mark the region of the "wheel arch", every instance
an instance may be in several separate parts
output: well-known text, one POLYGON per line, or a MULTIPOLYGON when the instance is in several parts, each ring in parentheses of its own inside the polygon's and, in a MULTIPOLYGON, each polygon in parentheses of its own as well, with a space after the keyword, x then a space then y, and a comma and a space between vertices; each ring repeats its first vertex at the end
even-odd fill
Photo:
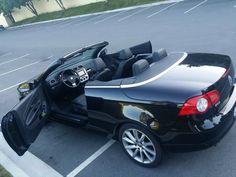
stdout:
POLYGON ((127 124, 132 124, 140 126, 144 128, 151 133, 156 137, 157 137, 158 140, 161 144, 162 140, 161 142, 161 138, 158 134, 158 133, 152 130, 151 129, 151 128, 144 124, 140 122, 132 120, 122 120, 124 121, 120 121, 119 124, 118 122, 114 129, 112 134, 112 138, 116 140, 120 139, 119 138, 119 132, 122 126, 126 125, 127 124))

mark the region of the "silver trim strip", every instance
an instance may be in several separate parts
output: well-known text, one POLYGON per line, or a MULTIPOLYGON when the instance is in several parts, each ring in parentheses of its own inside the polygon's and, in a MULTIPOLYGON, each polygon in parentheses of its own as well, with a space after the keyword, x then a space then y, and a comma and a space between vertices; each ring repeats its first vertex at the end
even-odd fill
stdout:
POLYGON ((86 90, 88 87, 89 89, 92 88, 122 88, 119 86, 85 86, 86 90))
POLYGON ((229 113, 235 104, 236 100, 236 84, 234 84, 234 89, 228 102, 224 108, 222 109, 220 113, 224 116, 225 115, 229 113))
POLYGON ((129 88, 141 86, 151 82, 158 79, 159 78, 168 72, 176 66, 180 64, 187 56, 188 55, 187 53, 183 53, 183 56, 175 63, 164 71, 154 77, 151 78, 145 81, 133 84, 121 85, 121 88, 129 88))
POLYGON ((156 80, 161 77, 175 67, 181 63, 188 55, 186 52, 184 52, 182 57, 175 63, 168 68, 164 71, 154 77, 151 78, 145 81, 133 84, 130 84, 118 86, 85 86, 85 88, 131 88, 141 86, 149 83, 155 80, 156 80))

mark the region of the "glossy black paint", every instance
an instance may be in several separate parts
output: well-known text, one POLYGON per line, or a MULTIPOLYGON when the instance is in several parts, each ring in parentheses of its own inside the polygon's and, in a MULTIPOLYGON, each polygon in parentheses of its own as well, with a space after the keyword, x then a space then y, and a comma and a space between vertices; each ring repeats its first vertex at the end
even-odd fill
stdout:
POLYGON ((126 122, 130 122, 140 124, 144 126, 154 133, 160 140, 164 144, 170 146, 183 144, 181 145, 207 144, 206 140, 212 141, 212 138, 216 139, 227 130, 233 122, 232 112, 222 118, 223 121, 225 117, 230 117, 228 125, 218 129, 217 124, 207 124, 205 120, 211 120, 219 114, 219 110, 224 107, 231 92, 234 86, 229 84, 228 76, 234 78, 234 71, 229 56, 210 54, 194 54, 189 54, 185 60, 161 77, 156 80, 140 86, 128 88, 85 88, 85 93, 87 97, 89 121, 90 123, 106 130, 116 136, 119 126, 126 122), (177 115, 186 100, 192 97, 200 95, 214 89, 218 89, 221 94, 221 103, 211 109, 206 114, 181 117, 177 115), (154 121, 158 122, 159 126, 158 130, 151 129, 150 124, 154 121), (227 69, 231 68, 227 77, 222 78, 227 69), (212 129, 212 133, 206 133, 204 132, 212 129), (192 139, 196 140, 195 144, 192 139))
MULTIPOLYGON (((130 97, 134 99, 141 100, 145 100, 159 102, 170 102, 179 104, 185 102, 188 98, 202 94, 202 92, 209 90, 211 86, 217 82, 221 78, 225 72, 230 66, 230 59, 223 55, 220 59, 217 59, 216 55, 204 54, 188 54, 187 58, 182 62, 161 77, 153 81, 139 87, 134 87, 122 90, 130 97)), ((156 73, 159 68, 153 66, 155 70, 151 71, 153 77, 156 73)), ((156 65, 160 65, 157 62, 156 65)))

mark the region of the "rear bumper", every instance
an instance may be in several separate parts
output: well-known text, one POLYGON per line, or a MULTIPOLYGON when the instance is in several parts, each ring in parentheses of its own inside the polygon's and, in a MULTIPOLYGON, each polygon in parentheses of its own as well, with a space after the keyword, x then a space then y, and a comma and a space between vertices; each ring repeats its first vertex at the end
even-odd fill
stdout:
POLYGON ((173 133, 173 138, 169 141, 164 144, 166 147, 170 148, 174 148, 174 150, 180 150, 189 151, 203 149, 211 146, 216 144, 220 139, 224 137, 224 136, 230 129, 234 123, 235 119, 235 113, 234 113, 236 97, 236 86, 234 86, 234 89, 228 102, 226 105, 219 114, 220 118, 220 122, 212 128, 207 130, 196 132, 170 132, 173 133))
POLYGON ((164 145, 168 148, 173 148, 176 150, 192 151, 206 148, 216 144, 220 139, 224 137, 224 136, 230 129, 234 123, 235 119, 234 114, 234 110, 232 110, 226 115, 222 121, 218 126, 211 130, 194 134, 195 133, 179 133, 169 142, 164 145))

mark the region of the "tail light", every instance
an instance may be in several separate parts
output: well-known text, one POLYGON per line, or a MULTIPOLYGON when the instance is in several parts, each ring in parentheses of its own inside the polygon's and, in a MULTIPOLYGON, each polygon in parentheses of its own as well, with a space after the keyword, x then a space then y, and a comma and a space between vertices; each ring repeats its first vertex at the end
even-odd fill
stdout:
POLYGON ((216 90, 212 90, 214 91, 207 92, 206 94, 199 96, 198 96, 191 98, 185 102, 180 112, 179 111, 179 116, 183 116, 195 114, 201 114, 205 113, 214 105, 219 102, 220 98, 220 95, 218 91, 216 90))

